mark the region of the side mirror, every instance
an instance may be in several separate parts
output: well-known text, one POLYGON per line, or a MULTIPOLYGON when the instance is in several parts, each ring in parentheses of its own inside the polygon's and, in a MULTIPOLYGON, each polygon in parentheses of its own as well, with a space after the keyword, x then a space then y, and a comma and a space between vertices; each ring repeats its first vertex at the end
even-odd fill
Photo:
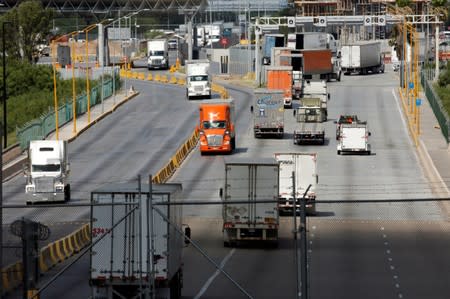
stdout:
POLYGON ((254 110, 253 105, 250 107, 250 111, 252 114, 254 110))
POLYGON ((191 234, 191 229, 188 225, 184 230, 185 238, 184 242, 186 245, 190 244, 191 234))
POLYGON ((222 198, 223 196, 223 188, 220 188, 219 191, 219 197, 222 198))

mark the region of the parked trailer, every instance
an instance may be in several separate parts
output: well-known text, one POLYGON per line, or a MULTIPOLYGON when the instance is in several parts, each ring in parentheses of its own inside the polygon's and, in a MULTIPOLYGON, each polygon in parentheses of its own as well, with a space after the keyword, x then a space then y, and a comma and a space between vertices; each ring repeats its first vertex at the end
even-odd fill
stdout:
POLYGON ((246 241, 252 242, 257 241, 262 241, 270 243, 275 246, 278 242, 278 232, 279 220, 277 199, 278 197, 278 182, 279 168, 278 163, 273 159, 241 160, 229 160, 225 161, 225 178, 224 187, 220 193, 224 203, 222 212, 223 214, 223 239, 225 247, 235 245, 239 242, 246 241), (265 201, 263 200, 271 201, 266 203, 257 203, 254 201, 265 201), (232 201, 243 201, 246 203, 232 203, 232 201))
POLYGON ((382 58, 381 50, 381 46, 380 42, 368 41, 370 42, 360 42, 353 44, 346 45, 342 46, 341 51, 341 68, 345 75, 349 75, 350 73, 357 72, 364 75, 369 72, 374 73, 384 73, 384 62, 382 58))
MULTIPOLYGON (((306 206, 306 212, 309 214, 315 214, 316 210, 315 205, 310 202, 316 199, 316 191, 318 182, 317 163, 317 153, 275 153, 274 155, 276 160, 280 163, 279 170, 279 209, 280 213, 292 213, 294 200, 293 199, 293 184, 292 173, 295 172, 295 198, 297 199, 302 198, 307 189, 311 185, 305 197, 307 201, 306 206)), ((296 210, 300 210, 300 203, 296 202, 296 210)))
POLYGON ((253 115, 253 129, 255 138, 271 135, 277 136, 278 138, 282 138, 284 134, 284 104, 283 100, 284 90, 273 90, 260 88, 254 90, 254 104, 251 108, 253 115))
MULTIPOLYGON (((123 298, 137 298, 142 291, 145 298, 150 298, 149 279, 152 281, 158 298, 180 298, 183 278, 182 259, 182 252, 186 238, 176 228, 181 229, 182 205, 159 205, 155 206, 169 220, 170 224, 154 209, 152 214, 149 204, 149 198, 155 204, 180 202, 181 184, 152 184, 150 197, 149 185, 143 185, 140 191, 135 184, 114 184, 97 189, 91 193, 91 238, 93 245, 90 251, 90 283, 93 288, 93 299, 109 298, 112 293, 120 294, 123 298), (153 257, 152 265, 147 262, 153 257)), ((185 235, 189 236, 190 230, 185 230, 185 235)))

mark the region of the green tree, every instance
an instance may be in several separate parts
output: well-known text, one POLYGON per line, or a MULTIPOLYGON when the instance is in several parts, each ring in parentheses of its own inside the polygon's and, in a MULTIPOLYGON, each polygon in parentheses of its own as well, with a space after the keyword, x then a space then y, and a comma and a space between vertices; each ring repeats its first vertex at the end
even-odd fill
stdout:
POLYGON ((411 0, 396 0, 396 5, 400 7, 405 7, 410 5, 411 4, 411 0))
POLYGON ((10 23, 6 25, 5 33, 7 41, 5 45, 7 50, 8 56, 33 63, 33 56, 36 46, 49 35, 51 27, 51 21, 53 17, 53 9, 43 9, 41 2, 34 0, 30 0, 21 3, 18 7, 13 8, 3 15, 2 20, 10 23))

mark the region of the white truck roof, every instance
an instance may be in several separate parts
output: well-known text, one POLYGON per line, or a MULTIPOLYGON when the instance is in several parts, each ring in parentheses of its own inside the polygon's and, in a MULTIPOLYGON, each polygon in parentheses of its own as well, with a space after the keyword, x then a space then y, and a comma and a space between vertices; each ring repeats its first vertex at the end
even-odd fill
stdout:
POLYGON ((29 147, 29 151, 31 163, 35 165, 60 164, 64 156, 64 140, 31 140, 29 147))

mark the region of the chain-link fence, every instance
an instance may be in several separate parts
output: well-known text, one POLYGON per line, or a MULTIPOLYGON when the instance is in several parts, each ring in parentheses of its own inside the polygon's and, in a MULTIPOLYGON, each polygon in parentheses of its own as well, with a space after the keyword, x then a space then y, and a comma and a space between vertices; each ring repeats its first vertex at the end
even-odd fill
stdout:
MULTIPOLYGON (((56 129, 55 122, 55 111, 50 111, 39 118, 24 125, 23 127, 16 130, 17 134, 17 138, 20 144, 21 149, 27 149, 30 140, 38 140, 43 139, 56 129)), ((71 121, 74 115, 73 110, 73 103, 71 99, 67 99, 65 104, 61 105, 58 109, 58 123, 59 127, 71 121)), ((116 81, 114 85, 112 79, 106 80, 103 85, 103 98, 109 98, 113 93, 113 89, 117 90, 120 89, 120 78, 118 74, 115 75, 116 81)), ((91 107, 101 103, 102 99, 102 87, 99 85, 90 89, 90 97, 89 102, 91 107)), ((81 115, 87 112, 88 98, 86 94, 76 97, 76 115, 81 115)))

